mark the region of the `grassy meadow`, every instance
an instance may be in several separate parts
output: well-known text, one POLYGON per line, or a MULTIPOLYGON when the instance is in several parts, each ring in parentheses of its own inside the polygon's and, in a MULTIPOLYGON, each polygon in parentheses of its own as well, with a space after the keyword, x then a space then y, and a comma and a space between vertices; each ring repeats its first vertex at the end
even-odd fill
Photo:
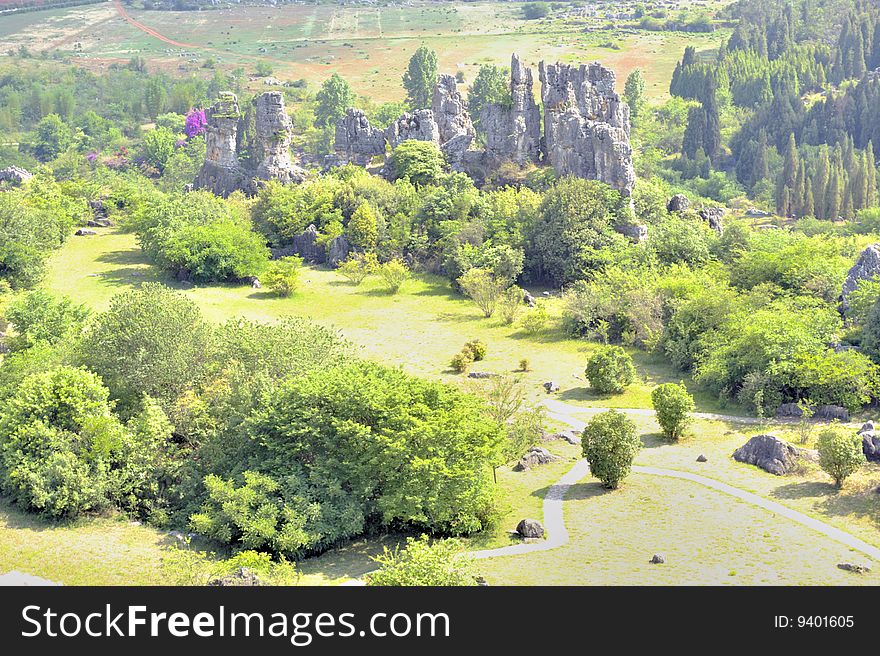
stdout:
MULTIPOLYGON (((288 314, 306 316, 334 328, 363 349, 365 356, 400 365, 412 373, 466 385, 470 382, 448 369, 447 362, 466 340, 479 337, 489 344, 489 355, 478 369, 497 372, 513 371, 522 357, 529 357, 534 371, 523 375, 536 400, 545 396, 540 383, 553 377, 564 389, 555 397, 580 406, 650 407, 649 392, 656 383, 681 377, 660 363, 634 351, 642 379, 621 395, 602 399, 591 394, 579 377, 593 344, 566 338, 555 323, 537 338, 482 316, 474 304, 453 293, 447 281, 429 276, 413 277, 398 295, 388 296, 374 280, 356 288, 332 271, 311 267, 302 270, 300 290, 289 300, 246 286, 191 287, 168 280, 145 260, 133 235, 108 228, 91 237, 74 237, 53 258, 45 286, 100 311, 115 293, 155 279, 176 286, 196 301, 209 318, 219 322, 236 314, 267 322, 288 314)), ((555 550, 480 561, 479 568, 491 584, 878 584, 877 574, 855 575, 837 569, 837 562, 864 562, 869 559, 806 527, 694 483, 633 474, 618 493, 607 495, 589 475, 574 487, 565 501, 565 514, 571 542, 555 550), (667 565, 648 565, 652 553, 667 554, 667 565)), ((698 419, 688 437, 675 444, 662 439, 653 418, 637 417, 644 447, 634 463, 698 473, 780 502, 880 547, 880 518, 875 509, 880 467, 867 465, 837 493, 824 473, 813 465, 783 478, 732 461, 729 454, 754 434, 771 432, 796 443, 795 425, 744 426, 698 419), (701 452, 709 458, 707 463, 695 462, 701 452)), ((19 569, 67 583, 172 582, 161 562, 170 543, 167 534, 114 517, 83 520, 69 527, 50 525, 3 505, 0 514, 0 570, 19 569), (117 552, 134 557, 115 558, 117 552)), ((580 448, 556 441, 544 444, 563 460, 522 473, 505 466, 496 471, 504 516, 494 529, 467 539, 468 548, 483 549, 512 544, 509 532, 523 516, 541 519, 544 494, 578 459, 580 448)), ((392 535, 381 540, 363 539, 298 564, 301 584, 337 584, 372 570, 371 556, 400 539, 392 535)), ((698 394, 699 410, 718 410, 716 402, 698 394)), ((559 299, 546 299, 552 315, 558 317, 559 299)))

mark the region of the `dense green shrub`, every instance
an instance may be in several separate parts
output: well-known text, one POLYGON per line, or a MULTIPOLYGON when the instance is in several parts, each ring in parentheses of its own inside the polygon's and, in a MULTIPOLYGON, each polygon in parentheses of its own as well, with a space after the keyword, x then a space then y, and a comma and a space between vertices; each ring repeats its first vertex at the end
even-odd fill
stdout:
POLYGON ((481 530, 492 521, 495 507, 491 468, 504 435, 499 425, 485 416, 482 402, 447 385, 414 378, 400 371, 371 363, 359 363, 319 371, 291 380, 267 397, 242 427, 245 442, 224 440, 223 446, 230 450, 225 474, 209 483, 216 490, 193 526, 220 540, 238 544, 248 536, 263 540, 266 548, 291 553, 323 549, 341 539, 360 534, 368 522, 387 527, 410 527, 442 534, 463 534, 481 530), (265 507, 266 521, 260 531, 244 528, 261 517, 257 509, 265 507), (222 502, 227 497, 231 502, 239 519, 230 519, 222 502), (272 479, 240 479, 246 469, 272 479))
POLYGON ((683 384, 666 383, 657 387, 652 391, 651 398, 658 422, 665 436, 670 439, 678 439, 682 437, 691 420, 691 414, 695 407, 694 400, 683 384))
POLYGON ((407 538, 406 547, 402 552, 397 546, 393 551, 385 547, 383 553, 373 558, 380 568, 368 575, 368 586, 469 586, 478 585, 472 560, 463 554, 463 546, 459 540, 450 539, 431 542, 425 534, 418 539, 411 537, 407 538))
POLYGON ((395 294, 400 290, 402 286, 411 276, 411 272, 403 261, 398 259, 394 259, 383 263, 378 268, 378 274, 390 294, 395 294))
POLYGON ((337 269, 340 274, 354 284, 359 285, 369 276, 374 273, 379 269, 379 264, 377 259, 375 253, 354 253, 347 258, 337 269))
POLYGON ((141 288, 119 294, 112 299, 108 310, 96 316, 89 328, 81 346, 81 358, 86 365, 101 376, 115 398, 120 399, 128 406, 136 402, 145 394, 157 399, 166 407, 180 394, 202 378, 210 355, 211 329, 194 303, 185 296, 158 283, 146 283, 141 288))
POLYGON ((16 335, 7 342, 11 350, 19 350, 28 348, 41 341, 52 344, 76 339, 90 313, 89 309, 83 305, 74 304, 71 300, 65 297, 57 298, 45 290, 36 290, 18 297, 11 303, 6 311, 6 317, 15 329, 16 335))
POLYGON ((290 256, 292 257, 285 257, 274 260, 269 264, 265 273, 262 279, 266 286, 279 296, 284 297, 288 297, 292 295, 296 289, 298 284, 299 272, 302 267, 303 261, 300 257, 290 256))
POLYGON ((545 195, 540 210, 540 220, 534 228, 532 239, 533 245, 527 255, 527 266, 536 277, 560 284, 591 277, 611 263, 616 255, 629 247, 627 239, 613 230, 614 226, 630 223, 632 218, 628 202, 616 191, 601 182, 570 178, 565 178, 556 183, 545 195))
POLYGON ((641 447, 641 443, 634 423, 622 413, 615 410, 610 410, 595 416, 588 424, 583 433, 582 442, 583 456, 588 460, 592 475, 599 479, 606 488, 615 489, 629 473, 634 459, 641 447))
POLYGON ((451 359, 450 363, 451 369, 457 373, 466 373, 474 361, 473 352, 468 349, 464 349, 451 359))
POLYGON ((135 416, 129 426, 124 426, 113 413, 107 390, 96 375, 82 369, 63 367, 51 371, 34 374, 24 380, 16 394, 5 402, 0 418, 0 489, 23 508, 53 517, 71 517, 117 504, 135 510, 156 492, 156 470, 162 457, 164 442, 171 437, 170 425, 157 407, 147 401, 141 414, 135 416))
POLYGON ((463 350, 470 351, 474 361, 480 361, 486 358, 488 349, 487 345, 481 339, 475 339, 466 343, 463 350))
POLYGON ((821 431, 817 439, 817 446, 819 457, 819 464, 826 473, 833 478, 836 487, 841 488, 845 479, 858 470, 865 462, 865 458, 862 448, 862 438, 853 431, 834 427, 830 427, 821 431))
POLYGON ((621 392, 635 380, 636 370, 631 357, 623 348, 618 346, 606 346, 592 355, 588 362, 585 372, 592 388, 600 394, 612 394, 621 392))

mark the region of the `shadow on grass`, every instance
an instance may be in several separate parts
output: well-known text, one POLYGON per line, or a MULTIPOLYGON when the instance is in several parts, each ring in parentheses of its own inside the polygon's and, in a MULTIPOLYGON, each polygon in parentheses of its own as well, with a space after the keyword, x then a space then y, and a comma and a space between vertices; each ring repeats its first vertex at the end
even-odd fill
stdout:
POLYGON ((379 567, 371 558, 383 553, 384 546, 393 550, 395 546, 404 545, 406 537, 404 534, 391 534, 367 539, 358 539, 317 556, 297 562, 297 568, 303 575, 323 575, 330 579, 343 578, 357 578, 379 567))
POLYGON ((599 401, 611 399, 613 395, 607 395, 597 394, 588 387, 584 386, 579 386, 565 389, 557 394, 557 399, 564 401, 599 401))
POLYGON ((454 323, 469 323, 483 317, 477 317, 476 315, 464 314, 456 312, 442 312, 435 315, 434 319, 439 322, 454 323))
POLYGON ((790 500, 808 498, 827 497, 836 495, 838 491, 831 483, 812 481, 806 482, 792 483, 781 486, 772 491, 771 496, 781 499, 788 499, 790 500))
POLYGON ((599 497, 614 491, 606 488, 599 481, 586 482, 576 483, 570 487, 564 501, 574 501, 585 500, 599 497))
POLYGON ((641 435, 641 439, 643 448, 657 448, 674 444, 677 442, 666 437, 661 433, 649 433, 641 435))

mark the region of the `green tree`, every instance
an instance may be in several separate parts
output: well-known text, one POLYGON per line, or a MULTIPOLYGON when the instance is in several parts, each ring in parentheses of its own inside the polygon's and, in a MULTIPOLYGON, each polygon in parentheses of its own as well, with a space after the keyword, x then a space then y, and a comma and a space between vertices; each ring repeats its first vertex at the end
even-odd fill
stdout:
POLYGON ((631 357, 621 346, 605 346, 592 355, 587 364, 585 372, 592 388, 600 394, 622 393, 635 379, 636 370, 631 357))
POLYGON ((527 20, 535 20, 543 18, 549 15, 550 11, 550 5, 546 2, 529 2, 522 5, 522 11, 523 17, 527 20))
POLYGON ((632 215, 627 201, 616 191, 604 183, 574 178, 567 178, 560 181, 545 194, 540 211, 541 216, 531 234, 532 246, 527 254, 529 267, 538 278, 549 280, 555 284, 565 284, 579 279, 590 278, 603 269, 621 252, 628 247, 627 239, 614 231, 613 226, 631 223, 632 215))
POLYGON ((40 161, 46 162, 51 161, 74 144, 74 134, 71 128, 56 114, 49 114, 42 119, 36 127, 35 135, 32 146, 34 154, 40 161))
POLYGON ((481 115, 484 108, 489 105, 510 106, 512 101, 510 89, 509 72, 507 68, 494 65, 481 65, 475 78, 468 91, 468 109, 476 129, 482 136, 484 132, 481 121, 481 115))
POLYGON ((476 267, 470 269, 456 281, 466 296, 472 299, 483 312, 485 317, 492 317, 499 299, 507 286, 506 281, 499 281, 491 271, 476 267))
POLYGON ((401 551, 397 546, 393 551, 385 547, 383 553, 373 558, 380 568, 368 576, 368 586, 472 586, 477 584, 473 561, 463 554, 463 546, 459 540, 451 539, 431 542, 425 534, 418 538, 408 537, 405 550, 401 551))
POLYGON ((315 119, 314 124, 319 128, 334 127, 345 114, 347 109, 354 106, 356 97, 348 82, 336 72, 331 77, 324 81, 321 88, 316 95, 315 119))
POLYGON ((169 161, 175 153, 178 135, 166 127, 159 127, 146 133, 143 140, 144 153, 147 161, 158 169, 160 173, 164 171, 169 161))
POLYGON ((588 460, 592 475, 599 479, 606 488, 617 489, 620 483, 630 472, 633 460, 642 446, 634 423, 619 411, 610 410, 594 416, 584 430, 582 440, 583 456, 588 460))
POLYGON ((408 140, 398 145, 394 150, 390 159, 391 170, 395 180, 401 179, 408 181, 417 186, 432 185, 437 183, 441 178, 444 167, 444 159, 442 153, 434 143, 416 140, 408 140))
POLYGON ((163 79, 158 76, 148 78, 144 91, 144 105, 150 118, 155 119, 165 110, 166 106, 167 93, 163 79))
POLYGON ((271 261, 263 277, 263 281, 268 288, 281 297, 288 297, 292 295, 296 289, 298 284, 299 275, 303 262, 302 258, 294 256, 284 257, 271 261))
POLYGON ((693 398, 683 384, 666 383, 655 388, 652 392, 651 398, 658 422, 665 436, 670 439, 680 439, 690 423, 692 413, 695 407, 693 398))
POLYGON ((431 103, 438 73, 437 53, 423 45, 418 48, 409 61, 407 69, 403 77, 403 85, 407 93, 407 100, 411 107, 415 109, 428 108, 431 103))
POLYGON ((826 473, 834 479, 835 486, 840 490, 845 479, 858 470, 865 462, 865 458, 862 448, 862 438, 852 431, 841 429, 837 427, 830 427, 821 431, 817 439, 817 445, 820 466, 826 473))
POLYGON ((145 394, 160 401, 166 407, 204 376, 211 343, 211 330, 198 308, 189 298, 158 283, 146 283, 141 288, 116 295, 111 300, 109 309, 98 315, 90 326, 81 348, 83 362, 103 379, 115 397, 132 406, 145 394))
POLYGON ((376 248, 378 237, 378 220, 375 210, 367 203, 363 201, 352 214, 347 226, 346 233, 352 245, 358 248, 366 251, 370 251, 376 248))
POLYGON ((636 69, 629 74, 626 80, 624 88, 624 97, 630 109, 630 115, 633 122, 637 121, 643 109, 645 102, 644 95, 646 84, 641 69, 636 69))

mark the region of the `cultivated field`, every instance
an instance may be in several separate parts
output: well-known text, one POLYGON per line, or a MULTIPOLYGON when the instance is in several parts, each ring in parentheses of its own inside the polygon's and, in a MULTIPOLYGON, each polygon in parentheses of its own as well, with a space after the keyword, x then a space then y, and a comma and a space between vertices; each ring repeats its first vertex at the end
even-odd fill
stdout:
POLYGON ((608 25, 608 21, 575 16, 539 21, 522 20, 518 3, 456 3, 385 7, 332 6, 328 5, 229 8, 198 12, 140 11, 110 3, 8 16, 0 22, 0 54, 23 46, 34 52, 69 56, 80 65, 96 69, 137 56, 172 73, 211 74, 201 66, 210 58, 222 67, 242 66, 250 73, 260 59, 271 64, 276 77, 283 80, 305 79, 318 84, 336 71, 350 81, 356 91, 379 101, 402 99, 400 80, 411 53, 423 42, 437 52, 441 71, 460 72, 471 82, 480 64, 507 64, 513 51, 534 66, 539 60, 573 62, 601 61, 623 79, 634 67, 643 69, 650 98, 665 99, 671 74, 686 45, 704 48, 717 44, 725 33, 695 34, 644 31, 608 25))

